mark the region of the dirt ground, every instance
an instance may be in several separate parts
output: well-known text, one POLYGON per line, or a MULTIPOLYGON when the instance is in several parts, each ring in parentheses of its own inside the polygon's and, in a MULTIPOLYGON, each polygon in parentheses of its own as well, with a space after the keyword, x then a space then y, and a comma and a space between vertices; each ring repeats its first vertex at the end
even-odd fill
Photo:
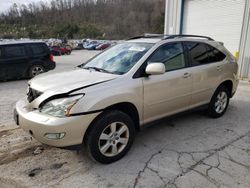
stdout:
MULTIPOLYGON (((240 82, 237 93, 231 101, 227 112, 222 118, 216 119, 211 119, 199 112, 195 112, 154 125, 145 129, 138 133, 130 152, 122 159, 110 165, 103 165, 93 161, 89 158, 84 150, 78 151, 72 151, 43 145, 32 138, 18 127, 14 124, 12 111, 16 101, 26 95, 27 80, 17 80, 19 81, 0 82, 0 188, 19 187, 80 187, 158 187, 183 187, 187 188, 196 187, 206 188, 215 187, 237 187, 246 188, 250 187, 250 82, 240 82)), ((57 69, 66 69, 77 65, 85 61, 97 53, 94 51, 75 51, 69 56, 56 57, 57 69)))

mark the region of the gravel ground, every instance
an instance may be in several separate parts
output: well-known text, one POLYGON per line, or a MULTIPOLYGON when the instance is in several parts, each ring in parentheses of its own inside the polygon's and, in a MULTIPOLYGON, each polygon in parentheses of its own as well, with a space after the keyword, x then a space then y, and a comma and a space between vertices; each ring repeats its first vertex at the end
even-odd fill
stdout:
MULTIPOLYGON (((0 181, 0 188, 19 187, 80 187, 178 187, 183 187, 187 188, 196 187, 208 188, 213 187, 239 187, 246 188, 250 186, 250 83, 246 82, 241 82, 235 96, 231 101, 230 105, 227 112, 222 118, 216 119, 211 119, 198 112, 192 113, 160 123, 147 128, 138 133, 131 151, 121 160, 109 165, 103 165, 92 161, 88 157, 85 151, 71 151, 43 145, 35 140, 15 125, 12 119, 12 110, 15 103, 18 99, 25 96, 27 80, 21 80, 0 83, 0 181)), ((77 51, 68 56, 56 57, 57 69, 69 68, 77 65, 96 54, 94 51, 77 51)))

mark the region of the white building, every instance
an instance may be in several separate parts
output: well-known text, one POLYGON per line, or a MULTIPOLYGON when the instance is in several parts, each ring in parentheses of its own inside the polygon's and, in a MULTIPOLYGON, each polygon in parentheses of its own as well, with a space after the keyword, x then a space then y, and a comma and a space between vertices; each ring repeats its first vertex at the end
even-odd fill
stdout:
POLYGON ((229 51, 233 53, 239 52, 239 75, 241 78, 250 79, 250 0, 166 0, 165 25, 165 34, 189 34, 204 35, 209 36, 218 41, 222 41, 229 51))

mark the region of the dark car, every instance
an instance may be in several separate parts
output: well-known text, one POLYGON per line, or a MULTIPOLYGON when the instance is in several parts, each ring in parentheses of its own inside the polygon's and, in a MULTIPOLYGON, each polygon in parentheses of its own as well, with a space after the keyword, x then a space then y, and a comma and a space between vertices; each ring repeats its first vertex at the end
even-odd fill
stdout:
POLYGON ((53 55, 52 55, 50 50, 46 43, 40 42, 34 42, 28 41, 30 42, 0 42, 0 80, 5 80, 23 78, 27 77, 31 78, 41 73, 51 70, 55 68, 55 63, 53 59, 53 55))

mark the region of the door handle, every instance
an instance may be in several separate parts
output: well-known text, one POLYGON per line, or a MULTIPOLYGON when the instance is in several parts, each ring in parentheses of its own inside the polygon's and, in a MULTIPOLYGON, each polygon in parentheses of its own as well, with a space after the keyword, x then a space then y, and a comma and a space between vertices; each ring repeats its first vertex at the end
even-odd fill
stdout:
POLYGON ((217 71, 221 71, 222 70, 221 66, 217 66, 217 71))
POLYGON ((183 76, 183 78, 187 78, 191 76, 191 74, 189 73, 184 73, 183 76))

